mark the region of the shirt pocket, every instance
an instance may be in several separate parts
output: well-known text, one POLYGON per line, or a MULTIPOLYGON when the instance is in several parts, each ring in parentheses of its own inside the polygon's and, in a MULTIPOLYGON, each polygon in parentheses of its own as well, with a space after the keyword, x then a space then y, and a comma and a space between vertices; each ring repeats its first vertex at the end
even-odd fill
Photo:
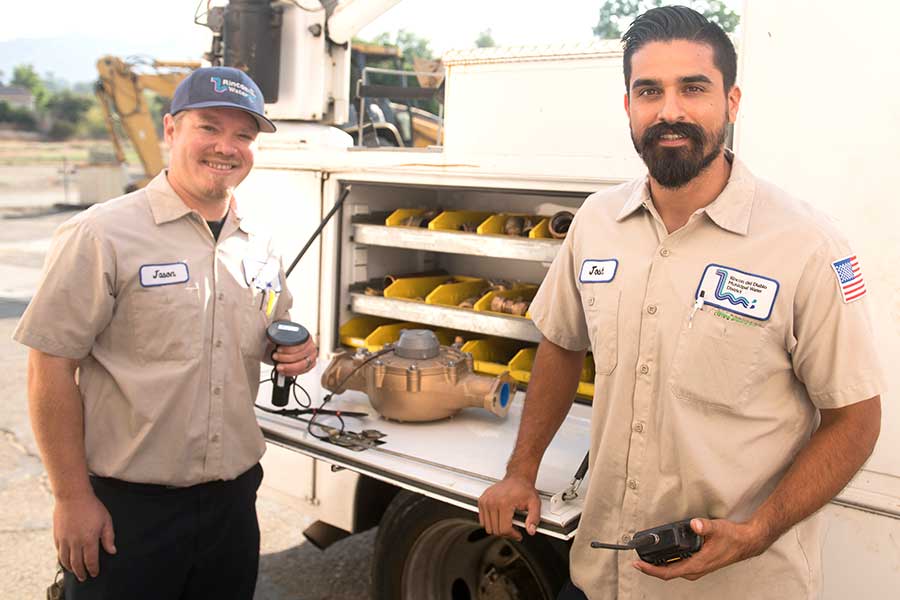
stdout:
POLYGON ((243 292, 248 299, 241 303, 240 318, 240 346, 242 357, 260 359, 266 347, 267 342, 266 329, 271 320, 266 315, 267 301, 266 292, 255 288, 247 288, 243 292))
POLYGON ((617 365, 618 351, 618 321, 620 290, 611 288, 607 285, 589 284, 582 289, 581 297, 585 320, 588 329, 595 366, 596 375, 610 375, 617 365))
POLYGON ((732 412, 740 412, 747 402, 752 377, 757 368, 766 330, 763 326, 744 324, 713 315, 715 309, 705 308, 695 312, 692 319, 688 317, 682 327, 675 351, 670 382, 670 389, 675 397, 732 412))
POLYGON ((133 331, 134 346, 137 356, 145 361, 180 361, 196 359, 201 351, 203 313, 199 287, 161 286, 135 292, 131 298, 129 316, 133 331))

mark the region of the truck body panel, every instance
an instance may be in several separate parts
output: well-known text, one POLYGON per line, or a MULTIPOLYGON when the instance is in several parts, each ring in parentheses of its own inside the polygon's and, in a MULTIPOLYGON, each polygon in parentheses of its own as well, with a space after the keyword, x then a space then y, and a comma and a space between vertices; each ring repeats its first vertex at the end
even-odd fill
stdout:
MULTIPOLYGON (((506 277, 539 283, 555 251, 552 241, 522 247, 521 240, 478 239, 475 235, 421 231, 392 231, 383 226, 383 214, 397 208, 433 207, 547 214, 577 208, 589 193, 626 181, 644 170, 632 147, 622 103, 621 55, 605 43, 585 47, 474 51, 447 55, 445 147, 426 151, 346 149, 335 143, 319 151, 308 139, 338 138, 327 132, 290 127, 262 142, 258 166, 240 191, 263 203, 260 213, 279 228, 280 247, 289 261, 347 185, 354 187, 343 210, 327 228, 289 282, 296 301, 292 317, 315 331, 320 350, 319 367, 299 380, 317 404, 326 396, 318 381, 331 353, 340 348, 339 326, 354 315, 371 314, 534 342, 537 330, 506 318, 480 319, 459 311, 382 298, 371 299, 353 291, 352 285, 387 274, 442 268, 453 274, 506 277)), ((865 37, 846 39, 845 24, 830 9, 758 1, 744 11, 739 80, 746 93, 735 129, 735 150, 752 170, 834 216, 862 259, 868 282, 877 342, 886 362, 900 354, 900 311, 898 307, 900 249, 894 233, 900 209, 892 197, 900 186, 900 174, 893 166, 893 136, 900 128, 896 89, 900 39, 888 28, 896 19, 878 17, 865 37), (876 93, 864 91, 871 82, 888 90, 876 93), (824 88, 831 97, 815 101, 824 88)), ((270 458, 281 490, 301 499, 314 496, 330 509, 313 508, 317 517, 353 532, 357 498, 350 488, 366 476, 475 512, 479 493, 503 474, 505 461, 514 444, 522 403, 519 393, 505 422, 473 410, 434 424, 402 424, 379 419, 361 394, 347 392, 331 401, 334 406, 371 412, 364 422, 348 421, 348 429, 377 429, 388 434, 381 449, 351 450, 313 439, 304 424, 258 412, 260 423, 275 451, 270 458), (338 465, 340 472, 312 466, 324 463, 338 465), (297 452, 295 468, 284 448, 297 452)), ((884 416, 881 440, 868 464, 824 511, 827 532, 824 551, 826 599, 878 596, 900 587, 900 413, 889 390, 883 397, 884 416)), ((553 513, 548 497, 565 489, 589 445, 590 406, 576 403, 544 459, 538 481, 543 496, 541 532, 560 539, 570 539, 576 530, 581 497, 553 513)), ((899 384, 897 370, 887 370, 891 391, 899 384)), ((262 385, 258 401, 266 405, 270 388, 262 385)))

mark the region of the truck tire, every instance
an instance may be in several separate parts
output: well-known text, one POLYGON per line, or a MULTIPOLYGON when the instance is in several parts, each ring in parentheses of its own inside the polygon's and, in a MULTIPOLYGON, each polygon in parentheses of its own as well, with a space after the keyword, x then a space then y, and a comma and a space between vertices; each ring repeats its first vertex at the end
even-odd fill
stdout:
POLYGON ((566 543, 540 535, 532 536, 524 535, 522 542, 487 535, 472 512, 406 491, 400 491, 389 505, 381 521, 375 542, 370 584, 370 597, 375 600, 554 600, 568 577, 568 549, 566 543))

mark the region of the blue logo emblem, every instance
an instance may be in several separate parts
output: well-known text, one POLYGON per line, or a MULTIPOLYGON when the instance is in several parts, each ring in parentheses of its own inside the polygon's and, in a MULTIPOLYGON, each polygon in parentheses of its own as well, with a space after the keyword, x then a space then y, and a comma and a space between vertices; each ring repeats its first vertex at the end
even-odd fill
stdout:
POLYGON ((214 91, 218 93, 223 93, 229 89, 223 85, 220 77, 211 77, 211 80, 214 84, 214 91))
POLYGON ((726 292, 725 288, 728 272, 722 269, 716 269, 715 273, 718 277, 718 282, 714 294, 716 299, 723 301, 727 301, 733 305, 738 305, 750 310, 755 308, 757 301, 756 299, 751 301, 743 296, 737 296, 730 292, 726 292))

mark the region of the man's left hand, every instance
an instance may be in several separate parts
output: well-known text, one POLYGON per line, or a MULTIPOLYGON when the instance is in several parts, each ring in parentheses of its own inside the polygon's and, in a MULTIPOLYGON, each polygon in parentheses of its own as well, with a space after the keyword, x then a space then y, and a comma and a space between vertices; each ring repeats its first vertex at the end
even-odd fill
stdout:
POLYGON ((758 529, 749 523, 737 523, 723 519, 712 520, 696 518, 691 521, 693 531, 704 538, 701 550, 689 558, 672 563, 667 566, 657 566, 641 561, 633 562, 634 567, 643 573, 665 580, 681 577, 693 581, 733 563, 761 554, 771 544, 766 542, 758 529))
POLYGON ((315 367, 317 355, 317 348, 311 337, 305 343, 294 346, 277 346, 272 357, 277 363, 277 370, 279 374, 293 377, 307 372, 311 370, 315 367))

